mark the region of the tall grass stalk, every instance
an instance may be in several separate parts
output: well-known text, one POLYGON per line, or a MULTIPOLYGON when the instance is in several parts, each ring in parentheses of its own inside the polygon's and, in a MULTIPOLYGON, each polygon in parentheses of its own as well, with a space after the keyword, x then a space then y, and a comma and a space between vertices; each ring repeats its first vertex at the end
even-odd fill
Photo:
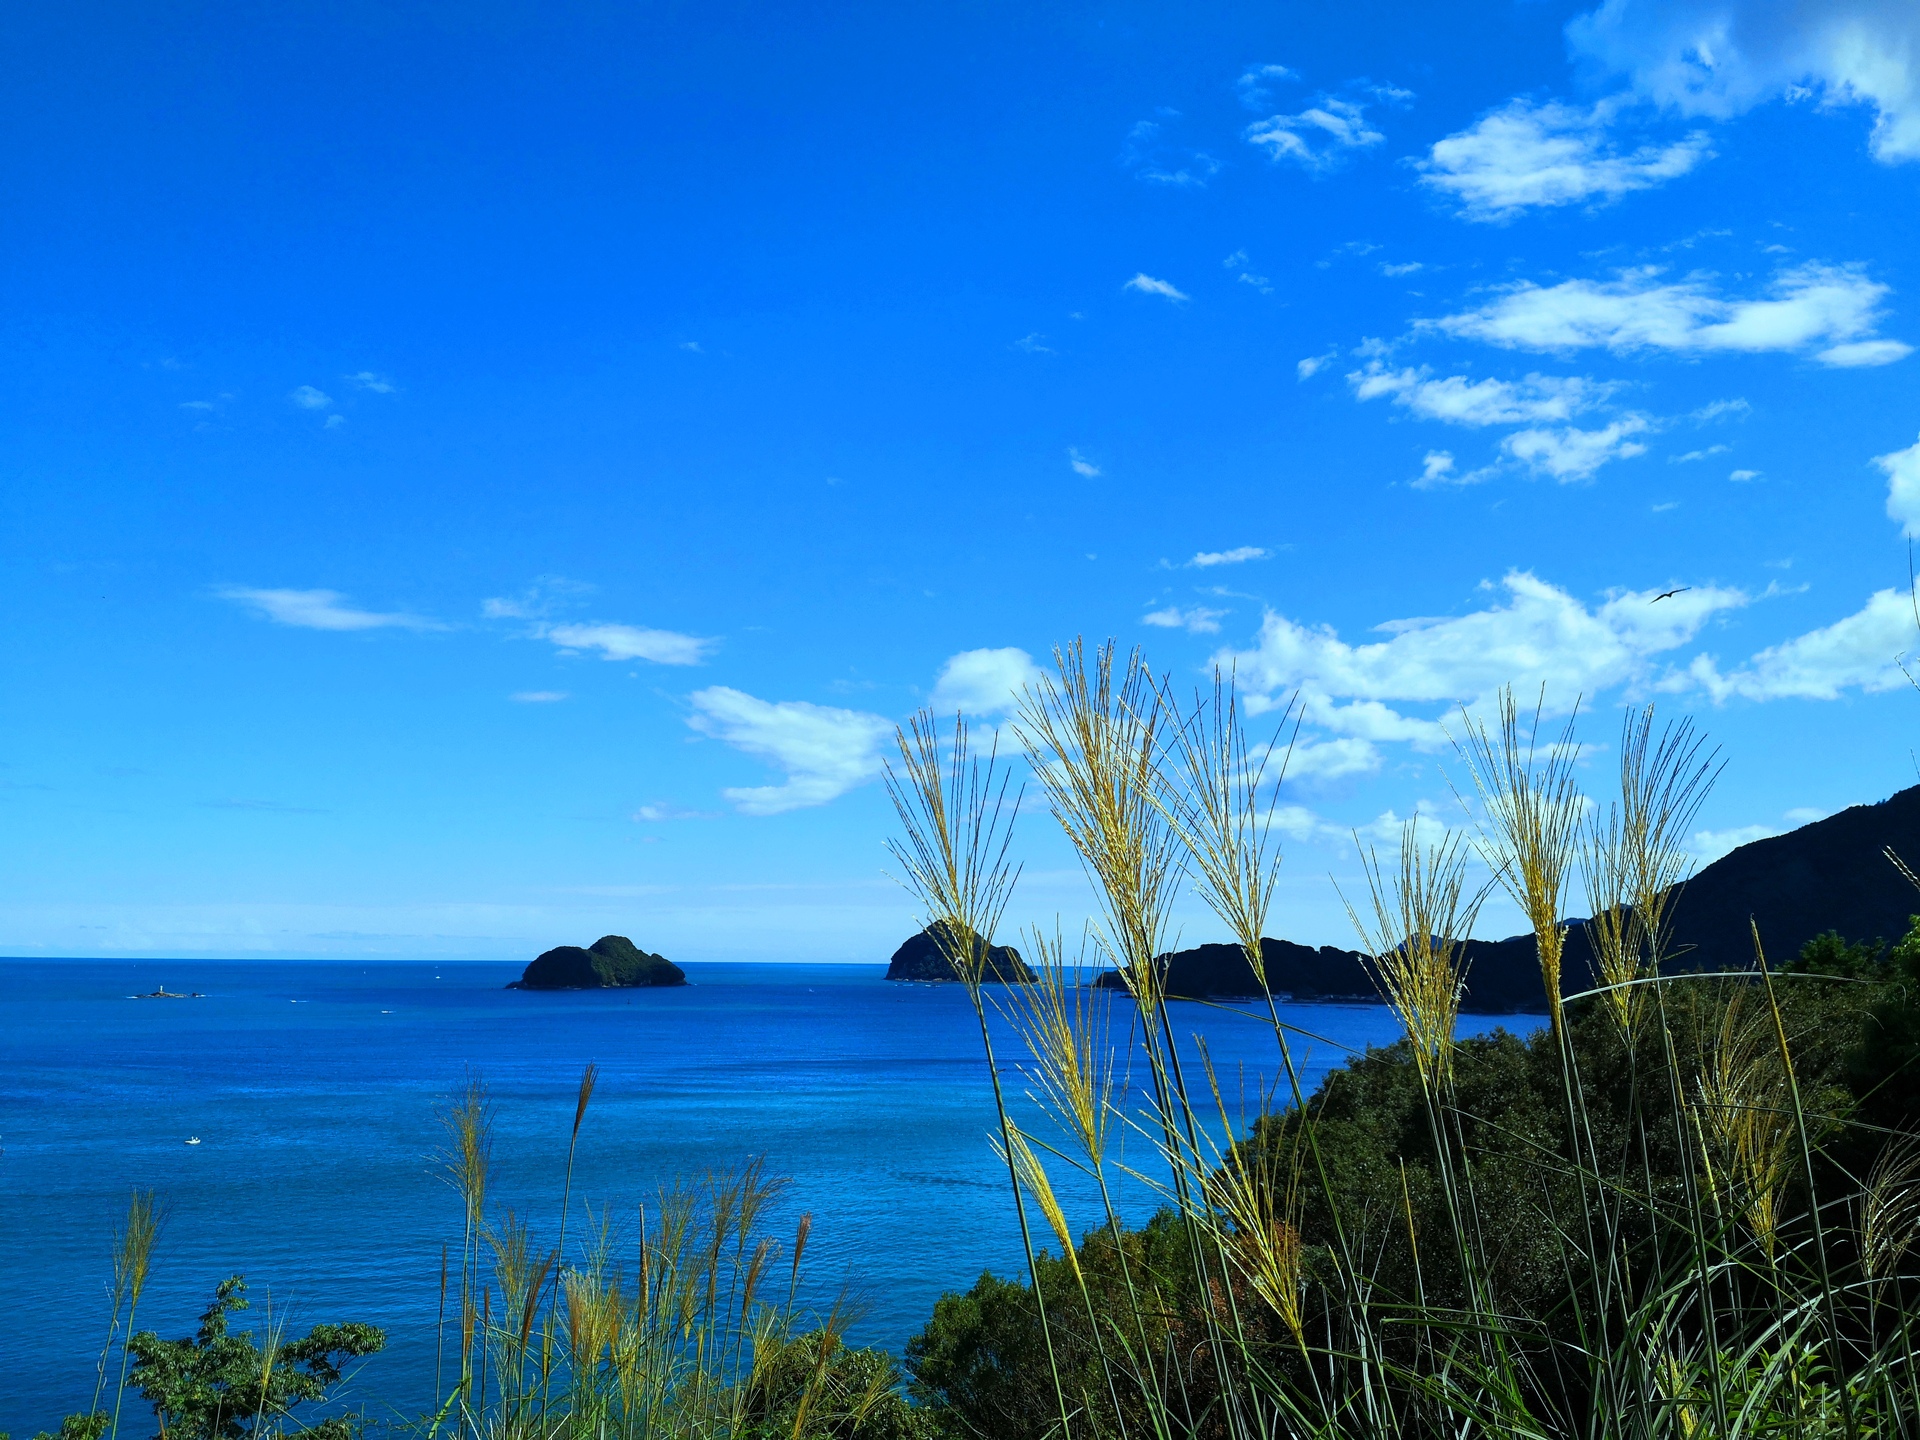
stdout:
POLYGON ((976 1017, 993 1092, 999 1135, 1064 1437, 1070 1425, 1068 1401, 1055 1354, 1022 1189, 1015 1138, 993 1045, 982 988, 992 956, 994 936, 1019 874, 1009 859, 1013 823, 1022 795, 1016 790, 1009 804, 1010 776, 998 762, 997 740, 982 760, 969 753, 969 728, 964 715, 956 715, 944 758, 940 732, 931 711, 922 711, 896 734, 899 767, 888 766, 885 778, 903 833, 888 845, 902 872, 901 880, 921 905, 927 929, 966 990, 976 1017))
MULTIPOLYGON (((124 1335, 133 1336, 138 1306, 149 1278, 153 1252, 164 1218, 153 1191, 134 1190, 131 1195, 125 1219, 116 1236, 114 1251, 114 1277, 115 1315, 117 1320, 120 1299, 124 1296, 128 1308, 124 1335)), ((119 1380, 116 1389, 110 1434, 117 1437, 129 1359, 129 1348, 123 1342, 119 1380)), ((97 1388, 91 1413, 98 1414, 99 1393, 97 1388)))

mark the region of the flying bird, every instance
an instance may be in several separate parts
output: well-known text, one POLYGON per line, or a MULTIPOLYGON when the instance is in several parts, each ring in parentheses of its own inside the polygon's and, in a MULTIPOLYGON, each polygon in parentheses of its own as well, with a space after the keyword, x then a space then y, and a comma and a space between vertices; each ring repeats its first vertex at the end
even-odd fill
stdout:
POLYGON ((1694 587, 1681 587, 1663 593, 1655 597, 1650 603, 1655 603, 1688 591, 1694 587))

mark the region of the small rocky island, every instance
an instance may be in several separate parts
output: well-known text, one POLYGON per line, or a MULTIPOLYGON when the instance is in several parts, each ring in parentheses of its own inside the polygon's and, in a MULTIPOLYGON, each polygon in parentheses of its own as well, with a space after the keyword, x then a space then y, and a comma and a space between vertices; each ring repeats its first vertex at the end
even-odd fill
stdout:
MULTIPOLYGON (((954 981, 959 978, 948 956, 948 949, 931 926, 908 939, 893 953, 885 979, 892 981, 954 981)), ((987 949, 982 978, 986 982, 1012 983, 1034 979, 1032 973, 1015 948, 1007 946, 992 946, 987 949)))
POLYGON ((532 990, 567 990, 605 988, 681 986, 688 983, 683 971, 663 956, 642 951, 626 937, 610 935, 602 938, 589 947, 559 946, 540 955, 527 966, 520 980, 511 983, 505 988, 532 990))

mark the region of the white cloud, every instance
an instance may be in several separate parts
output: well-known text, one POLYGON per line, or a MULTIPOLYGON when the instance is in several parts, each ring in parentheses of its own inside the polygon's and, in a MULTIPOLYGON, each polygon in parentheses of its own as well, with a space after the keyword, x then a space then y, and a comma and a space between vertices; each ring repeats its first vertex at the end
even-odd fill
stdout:
POLYGON ((1727 451, 1731 448, 1725 444, 1718 444, 1702 449, 1698 449, 1679 455, 1669 457, 1669 463, 1686 463, 1701 460, 1727 451))
POLYGON ((1703 424, 1729 415, 1743 419, 1752 412, 1752 405, 1742 397, 1729 400, 1716 400, 1689 413, 1688 418, 1699 424, 1703 424))
POLYGON ((1896 362, 1912 352, 1912 347, 1900 341, 1889 339, 1873 339, 1836 345, 1820 352, 1816 357, 1823 363, 1836 368, 1853 368, 1874 367, 1896 362))
POLYGON ((1263 64, 1250 67, 1238 79, 1236 86, 1241 102, 1248 108, 1256 111, 1267 107, 1271 102, 1270 86, 1277 82, 1298 80, 1298 73, 1285 66, 1277 64, 1263 64))
POLYGON ((1285 765, 1288 780, 1329 781, 1356 774, 1370 773, 1379 769, 1381 760, 1378 748, 1370 741, 1356 736, 1320 741, 1301 740, 1294 745, 1285 765))
POLYGON ((1673 690, 1702 689, 1717 703, 1733 697, 1762 701, 1783 698, 1833 700, 1849 689, 1870 693, 1898 688, 1908 683, 1897 658, 1913 650, 1917 637, 1913 599, 1907 591, 1883 590, 1874 594, 1858 612, 1832 624, 1758 652, 1740 669, 1723 676, 1711 656, 1698 656, 1685 672, 1662 682, 1662 688, 1673 690))
POLYGON ((329 631, 357 631, 382 628, 437 629, 445 628, 432 620, 402 612, 375 612, 353 608, 342 603, 345 598, 340 592, 329 590, 265 589, 229 586, 218 589, 220 596, 253 609, 263 617, 281 625, 329 631))
POLYGON ((513 702, 527 704, 546 704, 563 702, 569 698, 569 692, 544 690, 515 692, 509 697, 513 702))
POLYGON ((325 409, 332 405, 333 401, 326 393, 310 385, 301 385, 293 390, 288 397, 293 404, 304 409, 325 409))
MULTIPOLYGON (((1481 308, 1418 323, 1418 328, 1481 341, 1501 347, 1549 351, 1602 347, 1618 353, 1657 349, 1683 353, 1803 351, 1821 345, 1817 358, 1828 364, 1865 364, 1853 343, 1874 331, 1888 287, 1868 279, 1859 266, 1812 263, 1779 272, 1769 286, 1767 298, 1729 300, 1699 276, 1662 284, 1654 267, 1627 271, 1612 281, 1569 280, 1547 288, 1523 281, 1481 308)), ((1912 347, 1884 340, 1872 363, 1886 363, 1903 357, 1912 347)))
POLYGON ((1200 568, 1211 568, 1269 558, 1270 553, 1266 548, 1257 546, 1241 546, 1218 552, 1198 552, 1186 563, 1190 566, 1200 568))
POLYGON ((1346 377, 1358 400, 1365 401, 1385 395, 1419 417, 1468 426, 1565 421, 1604 402, 1620 386, 1583 377, 1560 377, 1531 374, 1514 383, 1491 378, 1473 381, 1463 376, 1433 378, 1426 367, 1390 371, 1376 361, 1346 377))
POLYGON ((1338 351, 1329 351, 1321 355, 1304 358, 1298 361, 1296 366, 1297 378, 1302 381, 1310 378, 1326 365, 1337 358, 1338 351))
POLYGON ((1400 278, 1417 273, 1425 268, 1424 262, 1410 262, 1395 264, 1382 262, 1378 267, 1380 274, 1388 278, 1400 278))
POLYGON ((1291 160, 1316 173, 1334 169, 1352 152, 1383 143, 1385 136, 1365 119, 1365 104, 1332 96, 1322 96, 1319 103, 1293 115, 1277 114, 1248 127, 1244 134, 1249 143, 1267 149, 1270 160, 1291 160))
POLYGON ((1141 271, 1123 284, 1122 289, 1160 296, 1175 302, 1184 302, 1191 298, 1169 282, 1151 277, 1141 271))
POLYGON ((695 710, 688 723, 695 729, 748 754, 770 761, 786 773, 784 785, 726 788, 721 793, 744 814, 764 816, 820 805, 880 776, 883 746, 894 734, 894 723, 878 715, 796 701, 768 702, 728 687, 716 687, 696 691, 690 698, 695 710))
POLYGON ((1075 473, 1085 478, 1099 478, 1103 472, 1099 466, 1083 456, 1077 447, 1069 447, 1067 451, 1070 467, 1075 473))
POLYGON ((1693 836, 1693 851, 1702 864, 1712 863, 1739 847, 1757 840, 1771 837, 1782 833, 1777 829, 1768 825, 1755 824, 1721 830, 1700 830, 1693 836))
POLYGON ((1886 474, 1889 482, 1886 509, 1889 517, 1902 525, 1904 536, 1909 539, 1920 538, 1920 440, 1905 449, 1874 457, 1872 463, 1886 474))
POLYGON ((1684 115, 1727 118, 1776 98, 1791 98, 1812 89, 1825 107, 1864 103, 1875 111, 1870 150, 1883 163, 1920 159, 1920 9, 1909 0, 1825 0, 1821 3, 1781 3, 1777 0, 1608 0, 1566 27, 1570 48, 1588 67, 1625 78, 1634 94, 1684 115))
POLYGON ((1204 607, 1193 607, 1184 611, 1177 606, 1169 606, 1162 609, 1149 612, 1142 617, 1143 623, 1160 628, 1184 629, 1192 633, 1216 634, 1220 630, 1219 619, 1231 612, 1204 607))
POLYGON ((1028 353, 1053 355, 1057 352, 1044 343, 1046 336, 1040 332, 1033 332, 1013 342, 1013 347, 1028 353))
POLYGON ((1203 151, 1183 149, 1170 143, 1165 137, 1165 127, 1160 121, 1142 120, 1130 128, 1120 162, 1131 169, 1137 178, 1152 183, 1183 187, 1201 188, 1221 169, 1220 162, 1203 151))
POLYGON ((1658 658, 1692 640, 1713 615, 1748 603, 1741 591, 1701 585, 1656 605, 1651 591, 1618 591, 1592 607, 1528 572, 1514 571, 1504 577, 1505 602, 1462 615, 1390 623, 1391 639, 1356 645, 1342 641, 1330 627, 1308 627, 1269 611, 1252 650, 1220 652, 1217 663, 1234 666, 1247 689, 1265 698, 1301 692, 1308 722, 1327 730, 1376 741, 1405 741, 1436 749, 1446 743, 1438 723, 1391 708, 1402 703, 1482 705, 1507 683, 1530 696, 1545 686, 1548 707, 1564 711, 1577 697, 1621 685, 1644 685, 1659 679, 1658 658))
POLYGON ((1647 445, 1630 437, 1650 431, 1651 421, 1643 415, 1628 413, 1599 430, 1585 430, 1569 426, 1554 428, 1530 428, 1507 436, 1500 447, 1507 455, 1528 466, 1534 474, 1548 477, 1564 484, 1589 480, 1606 462, 1641 455, 1647 445))
POLYGON ((1731 471, 1728 478, 1732 481, 1743 483, 1760 478, 1762 472, 1750 469, 1736 469, 1731 471))
POLYGON ((1236 273, 1236 278, 1242 283, 1248 284, 1264 294, 1271 293, 1272 287, 1268 277, 1253 272, 1249 267, 1249 258, 1245 250, 1241 248, 1223 260, 1223 267, 1236 273))
POLYGON ((1014 647, 973 649, 955 654, 944 663, 929 705, 938 714, 961 712, 980 716, 1006 713, 1014 709, 1024 688, 1039 684, 1045 677, 1028 652, 1014 647))
POLYGON ((1528 208, 1608 201, 1680 177, 1713 154, 1702 131, 1665 146, 1645 145, 1624 154, 1607 133, 1622 111, 1617 102, 1603 101, 1587 110, 1555 101, 1539 104, 1519 96, 1466 129, 1434 143, 1427 158, 1415 163, 1424 184, 1453 198, 1468 220, 1495 222, 1509 219, 1528 208))
POLYGON ((1426 453, 1421 474, 1414 483, 1417 488, 1433 488, 1450 483, 1459 483, 1455 474, 1456 460, 1450 451, 1433 450, 1426 453))
POLYGON ((574 624, 540 626, 535 635, 568 650, 598 650, 606 661, 644 660, 665 665, 698 665, 715 641, 669 631, 611 623, 574 624))
POLYGON ((347 424, 346 416, 336 413, 328 416, 324 423, 323 429, 332 430, 342 428, 347 424))
POLYGON ((357 388, 379 394, 392 394, 397 392, 397 387, 389 377, 366 369, 343 377, 357 388))

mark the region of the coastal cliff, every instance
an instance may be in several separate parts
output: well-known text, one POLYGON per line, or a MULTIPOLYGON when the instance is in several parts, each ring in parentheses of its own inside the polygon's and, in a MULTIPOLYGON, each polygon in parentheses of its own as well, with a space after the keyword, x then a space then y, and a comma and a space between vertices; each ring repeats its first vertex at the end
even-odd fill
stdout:
POLYGON ((642 951, 624 936, 603 936, 590 947, 560 946, 543 953, 528 965, 520 980, 508 984, 509 989, 542 990, 681 986, 687 983, 684 972, 663 956, 642 951))
MULTIPOLYGON (((1855 806, 1780 836, 1749 842, 1705 867, 1673 892, 1670 971, 1746 969, 1754 963, 1751 921, 1774 964, 1790 960, 1814 937, 1834 931, 1854 941, 1901 937, 1920 906, 1920 895, 1884 855, 1888 849, 1920 867, 1920 785, 1875 804, 1855 806)), ((1467 940, 1462 1008, 1483 1013, 1540 1012, 1546 1008, 1533 934, 1527 933, 1498 940, 1467 940)), ((1298 1000, 1379 999, 1367 957, 1356 951, 1264 939, 1262 960, 1269 988, 1298 1000)), ((1209 943, 1156 958, 1165 993, 1172 998, 1260 996, 1261 988, 1240 946, 1209 943)), ((1583 918, 1567 919, 1561 987, 1570 994, 1594 985, 1596 969, 1583 918)), ((1124 988, 1118 972, 1106 972, 1095 983, 1106 988, 1124 988)))

